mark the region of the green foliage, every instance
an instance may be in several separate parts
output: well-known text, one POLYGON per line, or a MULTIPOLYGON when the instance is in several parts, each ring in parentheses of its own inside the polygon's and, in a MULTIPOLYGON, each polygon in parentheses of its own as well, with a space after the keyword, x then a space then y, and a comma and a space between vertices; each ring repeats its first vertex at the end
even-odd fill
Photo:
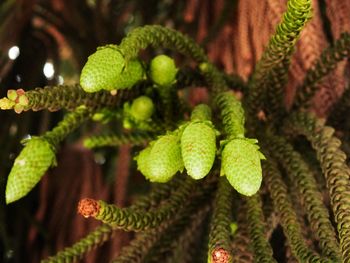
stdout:
MULTIPOLYGON (((72 246, 66 248, 55 255, 43 260, 43 262, 58 262, 62 261, 69 262, 73 262, 79 259, 96 247, 100 246, 111 238, 115 233, 118 228, 117 227, 113 227, 107 224, 103 224, 98 227, 72 246)), ((183 178, 173 178, 175 179, 165 184, 156 185, 150 192, 148 196, 144 196, 136 201, 130 208, 132 209, 145 211, 148 209, 156 207, 159 205, 160 200, 168 199, 171 193, 176 191, 177 188, 183 184, 183 178)), ((152 229, 147 232, 140 234, 143 238, 138 238, 132 242, 133 245, 123 250, 118 259, 121 260, 130 256, 137 257, 145 246, 139 247, 140 243, 146 242, 151 243, 149 239, 157 239, 158 237, 157 233, 163 233, 158 229, 152 229), (127 252, 131 250, 130 254, 127 252)))
POLYGON ((341 34, 340 38, 335 41, 334 44, 323 51, 319 59, 315 63, 313 67, 307 71, 303 84, 299 87, 298 87, 293 106, 295 110, 303 107, 307 107, 311 99, 315 94, 317 90, 317 84, 337 66, 339 62, 349 57, 350 51, 350 33, 345 32, 341 34))
POLYGON ((163 129, 162 125, 158 125, 160 127, 156 127, 157 123, 153 122, 152 118, 151 118, 155 110, 155 106, 151 98, 143 95, 133 100, 130 106, 130 102, 125 102, 123 106, 123 110, 117 112, 117 115, 122 116, 122 123, 124 128, 128 130, 136 129, 146 131, 157 131, 163 129))
POLYGON ((219 107, 220 107, 221 111, 222 120, 225 131, 228 136, 238 138, 243 138, 245 133, 245 126, 244 128, 245 121, 244 110, 240 101, 237 100, 232 93, 227 92, 221 93, 217 96, 216 100, 219 107))
POLYGON ((114 228, 106 224, 102 224, 102 225, 98 227, 87 235, 87 236, 79 241, 71 247, 68 247, 61 251, 56 255, 41 261, 43 263, 67 262, 74 262, 81 259, 84 255, 92 250, 97 246, 101 246, 104 242, 111 238, 114 233, 114 228))
POLYGON ((247 213, 247 217, 248 227, 250 237, 256 258, 256 262, 269 262, 274 263, 278 262, 274 259, 272 249, 270 244, 265 237, 267 229, 266 223, 262 207, 262 201, 259 195, 253 195, 252 197, 246 198, 247 213))
POLYGON ((315 179, 311 170, 302 158, 300 154, 293 150, 293 147, 286 140, 281 137, 275 137, 269 136, 265 139, 270 142, 268 147, 273 155, 285 168, 290 178, 296 182, 300 198, 305 205, 307 212, 307 216, 313 232, 316 235, 323 253, 334 260, 336 262, 340 262, 340 254, 338 241, 336 239, 335 233, 329 217, 328 209, 323 205, 321 192, 319 190, 315 179))
POLYGON ((105 223, 114 227, 128 231, 138 231, 150 229, 157 227, 161 223, 170 219, 179 211, 177 210, 184 208, 184 204, 187 199, 197 187, 193 180, 189 178, 182 182, 182 186, 172 193, 172 194, 168 200, 160 205, 157 209, 149 211, 143 211, 131 208, 120 208, 112 204, 108 204, 102 200, 98 201, 90 199, 85 199, 81 200, 78 207, 78 211, 85 217, 89 217, 91 216, 105 223))
POLYGON ((156 135, 152 133, 141 132, 137 133, 129 133, 121 134, 117 133, 113 134, 108 134, 92 136, 85 139, 83 143, 86 148, 90 148, 90 149, 103 147, 110 146, 108 147, 119 146, 125 144, 131 144, 136 146, 139 145, 143 145, 147 142, 153 139, 157 136, 156 135))
POLYGON ((220 93, 216 98, 217 103, 221 110, 221 113, 223 125, 226 132, 227 140, 222 141, 222 146, 221 175, 225 175, 232 186, 240 193, 244 195, 250 196, 256 193, 260 187, 262 179, 262 173, 260 161, 261 159, 265 159, 263 155, 259 150, 256 139, 249 139, 245 138, 245 121, 244 110, 241 103, 236 99, 232 93, 227 92, 220 93))
POLYGON ((324 176, 326 180, 335 220, 337 227, 342 255, 342 260, 345 262, 350 260, 350 213, 344 211, 343 207, 350 207, 350 199, 348 193, 350 193, 350 186, 349 177, 350 171, 349 167, 346 163, 347 156, 340 148, 341 142, 338 138, 334 136, 334 129, 325 125, 320 121, 305 113, 299 113, 291 116, 290 121, 286 127, 289 131, 306 136, 311 143, 316 152, 324 176))
POLYGON ((173 252, 191 248, 194 256, 203 245, 191 246, 192 236, 204 241, 209 237, 208 262, 229 262, 235 259, 244 261, 240 256, 244 254, 246 262, 275 262, 270 243, 271 235, 266 227, 271 221, 268 215, 275 214, 275 225, 281 225, 292 254, 301 262, 350 262, 350 197, 350 174, 346 154, 340 149, 341 141, 334 136, 335 130, 318 119, 298 111, 307 105, 315 93, 318 82, 336 67, 338 62, 349 56, 349 34, 345 33, 329 48, 325 50, 306 75, 304 83, 299 87, 291 114, 283 106, 283 92, 293 51, 302 30, 311 16, 311 0, 290 0, 282 20, 271 38, 248 83, 224 73, 210 63, 203 49, 190 38, 175 30, 156 25, 134 28, 119 44, 100 47, 89 57, 80 77, 80 85, 47 87, 30 91, 12 90, 0 102, 1 109, 13 109, 18 113, 23 111, 48 109, 52 111, 64 108, 70 111, 52 130, 39 137, 33 137, 18 156, 8 178, 6 192, 6 202, 10 203, 24 196, 36 185, 47 169, 55 163, 55 154, 64 139, 89 119, 97 119, 114 132, 110 135, 98 135, 86 139, 83 144, 89 148, 127 144, 144 147, 135 158, 138 169, 149 181, 162 184, 146 197, 141 198, 132 205, 124 208, 91 199, 82 199, 77 210, 84 216, 95 218, 105 223, 73 246, 50 258, 47 262, 75 260, 111 237, 115 229, 141 232, 121 253, 115 262, 160 261, 165 253, 180 261, 185 259, 173 252), (312 146, 319 162, 313 165, 322 169, 331 205, 338 231, 334 231, 328 208, 322 200, 322 192, 304 153, 296 151, 294 134, 305 136, 312 146), (161 55, 151 59, 148 76, 144 72, 144 63, 138 60, 139 52, 149 47, 174 50, 197 63, 190 73, 176 67, 173 58, 161 55), (207 87, 210 106, 202 104, 193 107, 180 107, 187 87, 195 82, 207 87), (245 93, 241 101, 229 87, 237 85, 245 93), (220 133, 221 147, 218 158, 219 162, 215 162, 217 138, 220 133), (197 217, 207 215, 212 214, 210 225, 206 231, 206 219, 197 217), (128 131, 115 127, 114 121, 120 121, 128 131), (313 233, 311 237, 304 235, 304 225, 313 233), (234 232, 231 228, 233 220, 238 222, 234 232), (178 92, 175 88, 184 88, 185 92, 178 92), (202 231, 196 231, 200 224, 202 231), (257 118, 259 111, 263 117, 257 118))
MULTIPOLYGON (((195 225, 203 220, 203 211, 204 213, 208 210, 202 207, 211 195, 214 184, 209 181, 195 189, 191 187, 192 192, 190 197, 193 197, 193 201, 187 204, 179 211, 169 220, 164 222, 156 228, 153 228, 137 234, 136 237, 129 246, 124 247, 118 257, 112 261, 115 262, 141 262, 145 261, 156 262, 164 261, 164 250, 169 251, 174 242, 174 237, 180 237, 186 236, 185 229, 189 222, 195 225)), ((173 192, 176 196, 171 196, 171 200, 175 201, 176 199, 181 198, 177 192, 173 192)), ((181 183, 180 187, 187 186, 189 181, 185 181, 181 183)), ((198 231, 197 227, 194 231, 198 231)))
POLYGON ((318 256, 316 252, 312 251, 308 246, 303 236, 302 228, 298 221, 297 215, 293 208, 292 202, 289 197, 287 187, 283 181, 280 173, 276 165, 268 160, 265 165, 266 171, 265 177, 267 185, 269 190, 275 207, 280 217, 282 227, 286 236, 289 241, 292 251, 293 255, 296 256, 299 262, 310 262, 314 261, 321 262, 335 262, 323 259, 318 256))
POLYGON ((221 177, 219 181, 218 189, 214 200, 215 204, 210 224, 210 229, 208 249, 208 263, 217 262, 231 262, 232 258, 232 253, 230 245, 231 227, 232 217, 233 193, 232 189, 225 178, 221 177))
POLYGON ((128 61, 133 58, 136 58, 141 50, 145 49, 150 46, 155 48, 159 47, 171 49, 181 53, 186 56, 192 58, 198 62, 207 62, 208 60, 203 49, 193 40, 178 31, 165 27, 158 25, 147 25, 145 26, 136 28, 128 33, 126 37, 122 41, 118 47, 118 48, 123 55, 126 61, 128 61))
POLYGON ((95 109, 91 109, 86 107, 87 106, 79 106, 73 111, 65 115, 64 119, 55 126, 52 130, 45 133, 42 137, 49 141, 53 146, 57 148, 58 147, 60 142, 63 140, 71 133, 76 129, 82 125, 85 121, 92 117, 93 113, 95 109))
POLYGON ((208 88, 214 99, 214 100, 221 94, 219 93, 224 93, 228 88, 224 74, 217 69, 214 65, 208 62, 203 62, 199 64, 199 68, 205 79, 207 83, 208 87, 208 88))
POLYGON ((278 25, 275 33, 271 38, 261 58, 257 64, 250 83, 249 84, 249 89, 247 105, 251 115, 254 116, 264 107, 270 114, 280 116, 283 109, 283 88, 287 81, 288 69, 295 45, 305 24, 311 17, 311 0, 288 0, 287 9, 280 24, 278 25))
POLYGON ((89 93, 85 92, 78 84, 74 85, 69 85, 47 86, 43 88, 37 88, 27 91, 23 91, 22 89, 16 90, 8 90, 16 93, 16 97, 12 99, 6 98, 0 99, 0 109, 13 109, 15 110, 20 109, 25 111, 30 110, 37 111, 45 109, 52 111, 56 111, 61 109, 65 109, 72 111, 79 106, 82 105, 93 108, 100 107, 115 107, 120 106, 123 101, 136 97, 140 92, 138 88, 134 88, 133 90, 120 90, 117 95, 111 96, 110 92, 104 91, 89 93), (19 103, 24 100, 27 103, 19 103))

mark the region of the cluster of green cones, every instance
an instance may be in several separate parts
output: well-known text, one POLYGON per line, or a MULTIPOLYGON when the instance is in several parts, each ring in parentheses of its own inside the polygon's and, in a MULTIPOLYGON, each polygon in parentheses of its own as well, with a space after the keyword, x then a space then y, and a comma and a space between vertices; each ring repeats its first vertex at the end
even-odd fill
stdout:
POLYGON ((220 134, 215 128, 211 121, 211 109, 206 104, 200 104, 195 107, 192 113, 191 120, 183 124, 177 129, 159 137, 150 143, 148 147, 141 151, 136 158, 138 167, 144 176, 152 182, 166 183, 178 172, 183 172, 184 168, 189 176, 196 180, 201 179, 208 175, 213 166, 217 152, 221 152, 221 175, 226 176, 231 185, 240 193, 247 196, 251 196, 259 190, 262 179, 262 172, 260 160, 266 158, 259 150, 256 139, 238 138, 232 138, 222 141, 220 151, 217 150, 216 136, 220 134))

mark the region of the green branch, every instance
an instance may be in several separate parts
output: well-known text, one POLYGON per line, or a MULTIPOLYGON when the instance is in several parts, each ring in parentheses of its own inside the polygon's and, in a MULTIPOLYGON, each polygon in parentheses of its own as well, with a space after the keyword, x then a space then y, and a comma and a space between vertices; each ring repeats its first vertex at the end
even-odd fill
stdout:
POLYGON ((248 229, 250 238, 254 252, 255 256, 255 262, 261 263, 266 262, 276 263, 276 261, 273 257, 273 253, 272 248, 270 244, 266 238, 266 223, 263 212, 262 207, 262 202, 261 198, 259 194, 255 194, 254 196, 246 198, 247 208, 247 215, 248 229))
POLYGON ((294 209, 288 193, 287 187, 283 181, 280 173, 276 165, 270 161, 267 161, 264 165, 264 171, 266 171, 264 174, 264 178, 269 190, 274 206, 278 213, 280 218, 284 233, 286 236, 291 247, 292 252, 295 257, 301 262, 321 262, 328 263, 335 262, 324 259, 320 257, 313 251, 309 248, 304 238, 302 233, 302 229, 298 221, 297 215, 294 209))
POLYGON ((288 133, 300 134, 306 136, 315 150, 322 169, 322 171, 325 177, 333 211, 335 220, 337 227, 343 262, 350 262, 350 210, 347 208, 350 207, 350 170, 346 162, 347 157, 345 153, 340 149, 341 141, 333 135, 334 129, 328 126, 324 126, 323 121, 320 121, 306 113, 299 113, 291 116, 285 128, 288 133))
POLYGON ((267 146, 270 150, 274 158, 280 162, 286 170, 290 180, 296 182, 296 183, 301 201, 305 206, 307 212, 307 216, 310 223, 312 231, 316 236, 319 241, 322 252, 336 262, 340 262, 340 255, 339 246, 334 229, 330 220, 328 210, 325 206, 322 201, 323 198, 321 193, 318 189, 317 183, 311 171, 299 153, 295 152, 292 146, 282 137, 268 136, 264 139, 269 142, 267 146))
POLYGON ((0 99, 0 109, 13 109, 19 113, 24 110, 25 111, 30 110, 37 111, 47 109, 50 111, 56 111, 62 109, 66 109, 71 111, 81 105, 91 108, 102 107, 116 107, 121 105, 122 103, 135 97, 140 94, 140 89, 136 88, 129 90, 119 91, 116 95, 112 95, 110 92, 104 91, 93 93, 87 93, 78 85, 61 85, 57 86, 47 86, 43 88, 37 88, 33 90, 25 91, 21 89, 17 90, 9 90, 7 97, 0 99))
POLYGON ((75 262, 81 259, 86 254, 93 250, 97 247, 102 245, 106 241, 110 239, 114 234, 113 227, 108 225, 104 224, 92 231, 84 238, 79 241, 72 246, 68 247, 63 250, 59 252, 54 256, 53 256, 41 261, 41 263, 48 263, 71 262, 75 262))
POLYGON ((128 61, 133 58, 136 58, 141 50, 145 49, 150 46, 155 48, 159 47, 168 48, 183 54, 194 59, 196 61, 200 63, 208 60, 206 55, 204 51, 195 41, 188 37, 178 31, 168 28, 157 25, 148 25, 136 28, 129 33, 122 41, 118 47, 122 53, 126 61, 128 61))
POLYGON ((230 240, 231 232, 230 225, 232 221, 233 191, 225 177, 220 177, 219 184, 214 203, 214 208, 211 221, 210 228, 209 241, 208 262, 216 263, 217 262, 230 262, 232 259, 232 252, 230 246, 230 240))
POLYGON ((78 207, 78 211, 85 217, 93 217, 109 225, 128 231, 139 231, 158 227, 161 223, 170 219, 177 213, 178 209, 182 207, 187 199, 195 188, 194 180, 188 178, 178 190, 172 194, 170 198, 154 211, 149 211, 145 212, 128 208, 120 208, 114 205, 105 203, 104 201, 98 201, 88 198, 81 200, 78 207))
POLYGON ((111 147, 118 146, 126 144, 131 144, 134 146, 138 145, 142 145, 156 137, 156 134, 150 133, 145 133, 147 132, 143 133, 125 133, 121 134, 117 133, 113 134, 98 135, 89 137, 85 139, 83 143, 86 148, 90 148, 90 149, 103 147, 107 146, 111 147))
MULTIPOLYGON (((85 237, 80 240, 73 245, 59 252, 55 255, 48 258, 42 261, 42 263, 67 262, 73 262, 82 258, 87 253, 101 245, 108 240, 112 238, 114 233, 117 228, 112 227, 106 224, 103 224, 91 232, 85 237)), ((137 210, 145 211, 153 207, 153 208, 159 205, 160 201, 169 198, 170 194, 177 189, 183 180, 183 177, 177 177, 168 183, 164 184, 156 184, 156 185, 147 196, 144 196, 136 200, 134 204, 129 208, 137 210)), ((146 233, 145 235, 149 240, 149 237, 146 233)), ((150 230, 151 234, 152 232, 157 230, 150 230)))
POLYGON ((318 89, 318 85, 323 78, 328 75, 331 71, 335 69, 339 62, 349 57, 350 53, 350 34, 346 32, 340 35, 340 37, 333 45, 323 51, 319 59, 316 61, 314 66, 306 72, 306 75, 302 85, 298 87, 296 93, 293 106, 293 110, 297 110, 303 107, 307 107, 313 97, 318 89))
POLYGON ((70 133, 76 129, 90 117, 93 111, 84 106, 80 106, 74 111, 66 115, 62 121, 58 123, 56 127, 51 131, 46 132, 45 134, 39 137, 34 137, 24 142, 25 146, 16 159, 9 175, 6 188, 6 202, 9 203, 13 202, 27 195, 32 188, 37 184, 48 169, 52 166, 56 166, 56 160, 55 155, 59 146, 59 143, 65 139, 70 133))
POLYGON ((249 88, 247 104, 250 115, 255 117, 259 110, 266 109, 273 116, 280 116, 284 108, 283 101, 284 84, 286 84, 289 64, 296 43, 304 26, 311 16, 311 0, 289 0, 286 12, 284 13, 282 21, 277 27, 275 34, 271 38, 261 58, 257 64, 251 81, 249 84, 249 88))

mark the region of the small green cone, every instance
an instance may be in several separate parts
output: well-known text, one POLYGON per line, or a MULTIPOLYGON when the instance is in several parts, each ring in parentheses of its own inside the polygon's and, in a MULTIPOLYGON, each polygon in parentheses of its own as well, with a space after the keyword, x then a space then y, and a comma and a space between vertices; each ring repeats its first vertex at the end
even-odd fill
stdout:
POLYGON ((181 139, 181 151, 184 164, 188 174, 195 180, 201 179, 207 175, 211 169, 213 165, 215 159, 216 149, 216 133, 214 128, 205 123, 201 122, 192 122, 185 128, 182 134, 181 139))
POLYGON ((102 90, 112 90, 129 88, 141 80, 144 75, 144 70, 140 61, 136 59, 126 62, 123 56, 117 48, 116 46, 110 45, 98 48, 96 52, 89 56, 88 60, 82 70, 80 78, 80 86, 87 92, 96 92, 102 90))
POLYGON ((34 137, 27 141, 24 147, 16 159, 8 177, 6 188, 6 203, 8 204, 13 202, 23 197, 28 194, 31 189, 39 182, 41 178, 50 167, 56 164, 55 152, 52 146, 45 140, 38 137, 34 137))
POLYGON ((140 152, 139 152, 138 156, 135 157, 135 159, 137 162, 137 168, 147 179, 151 179, 148 176, 148 170, 149 156, 152 148, 153 147, 149 146, 148 147, 144 149, 140 152))
POLYGON ((176 75, 178 71, 174 61, 171 57, 164 55, 159 55, 155 57, 154 57, 150 63, 150 77, 152 81, 156 84, 160 86, 169 86, 175 83, 176 79, 176 75))
POLYGON ((148 159, 147 174, 144 175, 151 181, 163 183, 169 181, 178 171, 182 171, 184 166, 182 161, 180 144, 178 136, 171 134, 161 136, 158 140, 156 140, 149 154, 148 159))
POLYGON ((263 155, 259 150, 259 146, 255 143, 258 141, 244 138, 230 140, 225 146, 222 152, 222 156, 221 175, 226 175, 228 180, 235 190, 240 193, 247 196, 251 196, 256 193, 259 189, 262 181, 262 176, 261 159, 265 159, 263 155))
POLYGON ((153 102, 149 97, 145 96, 141 96, 133 100, 130 110, 130 113, 132 117, 139 121, 145 121, 151 118, 152 115, 155 109, 153 102))

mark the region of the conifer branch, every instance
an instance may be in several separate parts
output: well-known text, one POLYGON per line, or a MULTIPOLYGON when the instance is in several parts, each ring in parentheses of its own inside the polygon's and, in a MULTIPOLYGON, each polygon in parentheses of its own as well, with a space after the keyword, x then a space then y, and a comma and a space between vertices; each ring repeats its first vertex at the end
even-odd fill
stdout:
POLYGON ((340 149, 341 141, 333 135, 334 133, 334 129, 324 125, 323 121, 318 120, 307 113, 298 113, 291 116, 285 128, 290 133, 292 132, 306 136, 311 143, 316 152, 319 161, 325 178, 327 183, 327 187, 331 201, 331 204, 337 226, 343 262, 350 261, 350 211, 346 208, 350 206, 350 170, 346 162, 347 155, 340 149))

